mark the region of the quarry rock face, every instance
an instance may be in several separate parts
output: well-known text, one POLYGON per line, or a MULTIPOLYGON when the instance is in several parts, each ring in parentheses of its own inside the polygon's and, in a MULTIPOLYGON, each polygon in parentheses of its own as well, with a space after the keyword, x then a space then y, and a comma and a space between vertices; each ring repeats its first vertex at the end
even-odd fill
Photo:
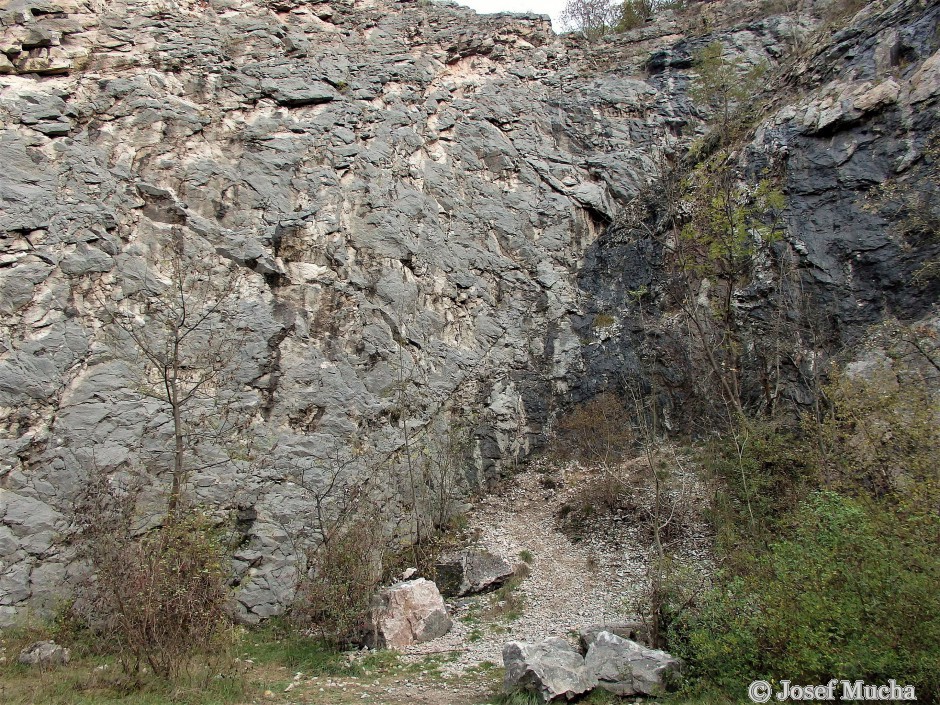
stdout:
MULTIPOLYGON (((940 254, 937 240, 928 234, 940 215, 940 190, 936 174, 938 89, 935 80, 938 45, 933 33, 940 22, 940 6, 903 0, 895 3, 871 3, 831 36, 813 42, 813 35, 782 63, 779 76, 754 98, 768 109, 755 123, 746 142, 731 155, 741 180, 752 185, 765 178, 779 184, 786 199, 784 236, 754 268, 747 286, 736 295, 735 304, 750 345, 742 357, 744 394, 758 409, 765 379, 753 353, 754 343, 774 336, 773 319, 781 313, 801 329, 798 353, 782 367, 780 398, 794 405, 806 404, 813 396, 806 383, 827 351, 851 348, 868 327, 890 315, 906 321, 925 315, 938 300, 938 278, 923 276, 924 268, 940 254), (783 282, 795 282, 786 298, 773 293, 783 282)), ((578 282, 587 295, 574 327, 586 341, 578 393, 588 398, 618 377, 640 375, 641 357, 653 367, 667 417, 678 421, 695 385, 695 372, 678 350, 667 303, 669 274, 658 218, 663 209, 660 201, 645 221, 616 223, 588 248, 578 282), (636 291, 649 292, 643 312, 630 296, 636 291), (598 316, 613 312, 612 325, 595 326, 598 316)), ((646 66, 652 85, 682 82, 697 48, 717 37, 728 50, 745 28, 682 40, 651 54, 646 66)), ((801 24, 769 17, 745 30, 759 36, 761 26, 805 30, 801 24)))
MULTIPOLYGON (((429 447, 457 427, 466 436, 452 480, 458 489, 485 486, 536 444, 561 403, 588 396, 612 369, 631 371, 637 331, 626 325, 605 333, 586 324, 597 310, 625 308, 629 291, 656 279, 655 251, 607 226, 653 181, 657 163, 702 134, 702 113, 688 97, 692 54, 716 38, 745 64, 778 63, 813 24, 803 16, 770 17, 697 38, 678 37, 669 21, 597 47, 556 36, 543 15, 479 15, 458 6, 393 2, 16 0, 0 9, 0 425, 0 625, 13 624, 24 611, 49 609, 72 590, 85 571, 70 542, 75 507, 92 473, 147 478, 139 510, 157 518, 165 501, 172 434, 166 403, 145 392, 146 362, 114 329, 119 314, 146 326, 146 296, 167 291, 172 260, 187 252, 186 272, 204 285, 235 279, 229 308, 206 338, 227 341, 232 373, 225 391, 253 440, 253 451, 207 441, 186 480, 190 499, 232 516, 242 539, 234 557, 239 614, 249 623, 276 614, 290 600, 317 495, 340 470, 351 478, 385 478, 368 485, 372 500, 395 512, 409 497, 400 468, 411 448, 429 447)), ((914 300, 903 280, 917 262, 893 240, 888 218, 865 211, 857 198, 887 173, 918 168, 935 122, 938 81, 935 34, 937 8, 904 1, 856 20, 855 28, 805 61, 809 84, 758 129, 749 151, 754 168, 781 163, 793 195, 789 231, 821 293, 852 282, 842 316, 848 329, 892 303, 914 300), (829 226, 848 217, 861 224, 861 236, 829 226)))

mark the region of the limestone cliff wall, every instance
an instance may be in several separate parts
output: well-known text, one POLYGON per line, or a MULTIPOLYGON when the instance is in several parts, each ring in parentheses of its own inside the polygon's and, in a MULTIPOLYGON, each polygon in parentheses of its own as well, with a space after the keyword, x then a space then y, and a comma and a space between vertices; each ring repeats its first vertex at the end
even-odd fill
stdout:
MULTIPOLYGON (((470 423, 472 443, 464 474, 467 486, 484 485, 532 448, 561 400, 590 394, 600 371, 628 360, 636 340, 627 333, 601 342, 582 323, 595 307, 626 307, 627 277, 655 277, 655 257, 621 244, 605 226, 651 182, 662 153, 677 154, 701 131, 702 114, 688 99, 689 45, 671 23, 595 48, 555 36, 545 16, 479 15, 459 6, 390 2, 12 0, 0 9, 0 304, 3 336, 0 355, 0 625, 54 604, 81 572, 68 541, 74 503, 90 473, 148 472, 155 517, 168 479, 159 451, 169 443, 166 405, 143 393, 132 353, 107 332, 108 311, 166 276, 165 262, 181 241, 198 256, 207 280, 233 268, 240 273, 236 313, 219 336, 238 331, 238 393, 254 434, 273 449, 261 464, 234 455, 191 474, 192 499, 239 513, 244 542, 235 558, 240 609, 248 621, 274 614, 289 599, 301 537, 307 535, 313 488, 344 456, 350 475, 396 464, 408 433, 421 441, 446 424, 470 423), (310 472, 301 483, 289 470, 299 466, 310 472)), ((843 197, 823 178, 876 182, 887 167, 860 176, 856 165, 888 138, 891 154, 872 153, 879 165, 904 155, 912 166, 937 99, 936 11, 906 0, 902 26, 921 21, 914 44, 886 18, 872 19, 866 41, 873 58, 869 72, 818 76, 761 129, 753 144, 754 162, 788 148, 795 202, 791 237, 804 243, 807 265, 824 278, 835 272, 825 204, 843 197)), ((744 23, 692 41, 702 45, 717 36, 746 61, 778 64, 814 25, 809 17, 785 16, 744 23)), ((857 244, 837 262, 850 262, 858 251, 904 257, 871 242, 891 237, 884 217, 857 240, 848 228, 837 242, 857 244)), ((376 489, 390 506, 401 500, 396 487, 376 489)), ((810 68, 843 60, 820 54, 810 68)), ((870 291, 893 290, 887 281, 877 280, 870 291)))

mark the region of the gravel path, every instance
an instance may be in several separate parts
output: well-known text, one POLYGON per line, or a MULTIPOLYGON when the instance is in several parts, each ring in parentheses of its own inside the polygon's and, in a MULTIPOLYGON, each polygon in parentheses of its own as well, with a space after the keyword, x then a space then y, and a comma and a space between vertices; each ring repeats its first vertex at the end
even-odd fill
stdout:
POLYGON ((518 562, 521 552, 531 552, 530 573, 515 591, 523 600, 521 612, 515 619, 505 616, 495 593, 451 600, 455 627, 442 638, 409 648, 406 656, 416 657, 434 653, 452 653, 457 657, 445 666, 445 672, 456 675, 487 661, 502 666, 502 648, 507 640, 538 641, 550 636, 567 636, 588 625, 630 619, 635 613, 633 596, 642 587, 648 547, 628 525, 616 530, 616 541, 594 537, 575 543, 557 529, 557 512, 574 493, 576 484, 570 476, 567 483, 551 466, 534 462, 511 480, 511 485, 501 492, 487 496, 474 507, 469 517, 471 533, 478 536, 476 546, 518 562), (560 485, 560 489, 548 489, 552 485, 560 485))

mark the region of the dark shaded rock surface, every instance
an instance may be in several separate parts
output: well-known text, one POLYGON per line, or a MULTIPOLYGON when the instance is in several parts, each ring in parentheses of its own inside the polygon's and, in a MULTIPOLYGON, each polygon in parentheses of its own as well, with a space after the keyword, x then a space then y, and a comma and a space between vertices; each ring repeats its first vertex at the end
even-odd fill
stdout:
MULTIPOLYGON (((940 222, 937 161, 940 133, 937 78, 940 6, 905 0, 895 3, 872 3, 831 37, 822 37, 790 58, 761 99, 770 106, 735 157, 739 182, 752 185, 765 178, 774 178, 786 198, 783 237, 756 258, 748 285, 738 291, 734 302, 745 345, 742 376, 746 401, 756 409, 767 406, 766 371, 753 346, 776 335, 775 321, 785 320, 796 334, 778 372, 780 386, 773 403, 795 407, 811 402, 811 386, 823 359, 859 341, 870 325, 890 315, 909 322, 926 314, 937 302, 940 285, 936 277, 923 277, 924 266, 940 257, 940 245, 929 227, 910 227, 911 212, 923 213, 922 222, 940 222)), ((583 375, 572 387, 580 398, 613 387, 656 388, 668 422, 678 426, 698 409, 692 396, 697 374, 677 329, 671 278, 667 260, 668 233, 658 230, 656 193, 643 197, 653 213, 638 226, 632 221, 615 223, 587 249, 579 277, 584 303, 573 325, 585 342, 583 375)), ((651 56, 652 81, 685 81, 689 59, 710 38, 684 40, 651 56)), ((734 40, 724 33, 725 47, 734 40)))

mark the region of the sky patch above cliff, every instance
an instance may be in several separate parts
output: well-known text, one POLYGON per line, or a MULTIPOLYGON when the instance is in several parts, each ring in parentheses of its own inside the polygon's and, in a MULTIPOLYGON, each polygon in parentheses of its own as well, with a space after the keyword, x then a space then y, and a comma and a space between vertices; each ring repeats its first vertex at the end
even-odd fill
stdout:
POLYGON ((555 32, 562 32, 562 23, 559 17, 565 4, 565 0, 460 0, 459 4, 467 6, 482 14, 502 12, 531 12, 550 15, 555 32))

